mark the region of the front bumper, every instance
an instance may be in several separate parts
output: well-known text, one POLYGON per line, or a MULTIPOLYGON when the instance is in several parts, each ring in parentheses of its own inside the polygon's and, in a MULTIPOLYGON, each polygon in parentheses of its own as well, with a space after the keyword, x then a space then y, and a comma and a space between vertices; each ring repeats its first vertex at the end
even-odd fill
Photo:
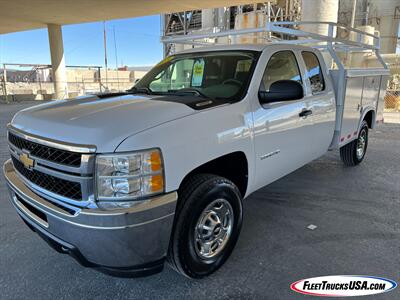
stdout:
POLYGON ((74 210, 66 209, 57 203, 43 198, 27 187, 15 170, 10 159, 3 166, 5 178, 10 191, 11 201, 18 213, 28 226, 36 232, 58 251, 70 254, 85 266, 98 268, 102 271, 113 275, 124 276, 148 275, 162 270, 164 260, 166 256, 172 228, 177 198, 177 193, 175 192, 152 198, 128 209, 109 211, 82 208, 74 210))

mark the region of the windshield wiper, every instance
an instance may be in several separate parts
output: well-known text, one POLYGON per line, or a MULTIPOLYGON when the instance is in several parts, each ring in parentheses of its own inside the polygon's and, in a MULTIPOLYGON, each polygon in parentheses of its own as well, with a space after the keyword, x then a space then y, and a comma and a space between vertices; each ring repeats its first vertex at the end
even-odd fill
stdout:
POLYGON ((134 87, 126 91, 128 93, 135 94, 144 93, 150 95, 154 93, 147 87, 134 87))
POLYGON ((205 98, 212 99, 212 98, 206 95, 200 91, 196 89, 192 88, 182 88, 184 89, 174 90, 168 90, 169 93, 172 93, 176 95, 180 95, 191 94, 197 96, 199 96, 205 98))

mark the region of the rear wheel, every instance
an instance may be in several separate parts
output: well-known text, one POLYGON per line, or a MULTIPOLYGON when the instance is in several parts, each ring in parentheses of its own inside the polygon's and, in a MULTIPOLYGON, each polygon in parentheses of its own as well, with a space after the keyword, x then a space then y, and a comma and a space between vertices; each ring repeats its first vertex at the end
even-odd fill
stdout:
POLYGON ((208 275, 214 272, 221 267, 230 255, 237 241, 240 232, 242 221, 242 209, 241 196, 237 187, 230 181, 222 177, 206 174, 197 174, 186 180, 178 193, 180 198, 178 202, 177 213, 173 232, 170 243, 168 258, 170 265, 178 272, 189 277, 196 278, 200 278, 208 275))
POLYGON ((368 142, 368 123, 364 120, 361 125, 361 127, 357 139, 344 146, 340 148, 340 155, 342 160, 345 165, 349 166, 353 166, 357 165, 362 162, 365 156, 367 150, 368 142))

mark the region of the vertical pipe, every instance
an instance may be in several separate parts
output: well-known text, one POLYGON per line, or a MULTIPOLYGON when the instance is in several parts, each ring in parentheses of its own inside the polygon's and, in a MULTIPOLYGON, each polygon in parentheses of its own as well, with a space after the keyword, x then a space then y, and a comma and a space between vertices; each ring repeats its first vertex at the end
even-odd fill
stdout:
POLYGON ((113 28, 114 42, 115 58, 116 69, 117 81, 117 85, 119 91, 120 89, 119 76, 118 63, 118 59, 117 46, 116 42, 115 25, 113 28))
POLYGON ((107 51, 107 44, 106 29, 106 25, 104 20, 103 22, 103 30, 104 48, 104 55, 105 67, 106 85, 107 91, 108 89, 108 68, 107 51))
POLYGON ((218 17, 217 24, 218 27, 221 31, 226 30, 226 16, 225 7, 222 7, 217 10, 218 17))
POLYGON ((47 24, 50 49, 53 75, 54 89, 55 92, 54 95, 56 99, 66 99, 68 96, 68 92, 66 70, 63 45, 61 25, 53 24, 47 24))
POLYGON ((102 86, 101 77, 102 79, 101 74, 101 67, 97 67, 98 74, 99 78, 98 76, 99 84, 99 91, 102 92, 102 86))
POLYGON ((6 103, 9 103, 8 99, 7 88, 7 75, 6 64, 3 64, 3 78, 4 88, 4 92, 3 90, 4 94, 6 103))
POLYGON ((285 21, 290 21, 288 15, 289 17, 289 5, 288 1, 290 0, 286 0, 285 3, 285 11, 286 17, 284 16, 282 20, 285 21))
MULTIPOLYGON (((267 6, 267 23, 269 24, 271 21, 271 3, 272 2, 268 1, 267 6)), ((270 39, 271 39, 271 33, 269 30, 267 33, 267 38, 270 39)))
POLYGON ((350 27, 354 28, 355 26, 355 20, 356 12, 357 4, 357 0, 353 0, 352 14, 351 18, 351 22, 350 27))
POLYGON ((187 13, 185 10, 183 13, 183 19, 184 35, 188 34, 187 33, 187 13))
MULTIPOLYGON (((161 14, 160 17, 160 29, 161 33, 160 34, 163 38, 166 34, 167 30, 166 31, 166 26, 168 25, 166 20, 166 16, 165 14, 161 14)), ((168 54, 168 46, 164 41, 163 43, 163 58, 165 58, 168 54)))
POLYGON ((7 75, 6 64, 3 64, 3 73, 4 81, 6 84, 7 80, 7 75))
POLYGON ((230 18, 231 14, 230 11, 230 7, 226 7, 225 10, 225 26, 226 30, 230 30, 231 29, 230 26, 230 18))
POLYGON ((369 15, 370 5, 371 4, 367 3, 365 14, 364 24, 363 25, 367 26, 368 24, 369 15))
MULTIPOLYGON (((39 84, 40 96, 39 98, 42 98, 39 100, 44 100, 43 97, 42 85, 41 80, 41 75, 43 75, 39 73, 38 80, 39 84)), ((40 68, 38 69, 36 69, 36 73, 39 71, 37 70, 41 71, 44 69, 40 68)))

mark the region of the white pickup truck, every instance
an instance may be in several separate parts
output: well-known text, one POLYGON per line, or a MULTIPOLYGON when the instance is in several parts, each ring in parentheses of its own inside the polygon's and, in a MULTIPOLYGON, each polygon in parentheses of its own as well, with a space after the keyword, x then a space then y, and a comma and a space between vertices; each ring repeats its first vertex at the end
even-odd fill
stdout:
POLYGON ((258 189, 284 176, 326 153, 330 149, 338 148, 345 165, 357 165, 364 159, 368 142, 368 131, 382 120, 382 102, 388 72, 385 65, 364 72, 342 68, 329 71, 320 52, 314 48, 282 43, 262 45, 230 45, 198 48, 165 58, 129 91, 116 94, 104 94, 48 103, 23 110, 17 113, 8 127, 8 141, 11 157, 3 167, 14 207, 24 222, 59 252, 70 254, 82 264, 118 276, 148 275, 162 270, 166 258, 174 269, 189 277, 199 278, 210 274, 222 266, 231 253, 237 241, 242 223, 242 200, 258 189))

